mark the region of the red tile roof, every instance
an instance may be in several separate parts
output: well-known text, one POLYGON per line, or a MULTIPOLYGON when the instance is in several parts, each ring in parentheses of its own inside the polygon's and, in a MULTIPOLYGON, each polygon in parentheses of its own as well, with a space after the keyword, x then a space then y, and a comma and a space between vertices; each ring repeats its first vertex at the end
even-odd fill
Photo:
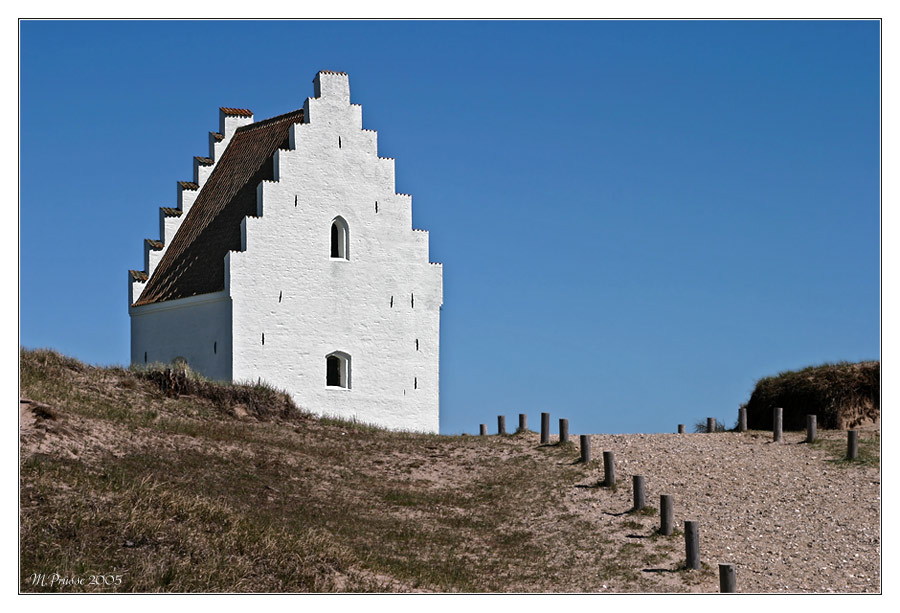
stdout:
POLYGON ((197 183, 184 181, 178 181, 178 183, 183 189, 188 190, 195 190, 199 189, 199 185, 197 183))
POLYGON ((252 117, 253 113, 248 109, 237 108, 227 107, 220 107, 220 110, 227 115, 232 116, 241 116, 252 117))
POLYGON ((182 215, 182 211, 180 209, 167 207, 160 207, 160 209, 166 217, 179 217, 182 215))
POLYGON ((220 141, 224 139, 224 135, 220 133, 216 132, 210 132, 210 133, 216 141, 220 141))
POLYGON ((162 241, 151 239, 144 239, 151 249, 156 250, 160 250, 164 248, 164 244, 162 241))
POLYGON ((200 165, 205 166, 209 166, 214 164, 214 160, 210 158, 206 157, 195 156, 194 158, 198 163, 200 165))
POLYGON ((277 148, 288 148, 290 126, 303 120, 303 109, 238 128, 224 153, 204 185, 178 231, 135 305, 138 306, 224 290, 224 258, 229 250, 239 250, 241 245, 240 226, 244 217, 255 216, 257 210, 256 189, 261 180, 274 180, 273 156, 277 148))
POLYGON ((139 281, 143 282, 147 281, 148 277, 147 273, 143 271, 129 270, 129 273, 133 281, 139 281))

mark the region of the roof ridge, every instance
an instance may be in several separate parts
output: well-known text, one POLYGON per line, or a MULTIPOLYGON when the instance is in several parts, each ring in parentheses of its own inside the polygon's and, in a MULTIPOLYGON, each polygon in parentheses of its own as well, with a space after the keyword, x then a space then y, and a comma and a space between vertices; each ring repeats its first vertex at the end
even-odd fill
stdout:
POLYGON ((219 107, 219 110, 227 115, 232 116, 252 116, 253 114, 251 110, 245 108, 231 107, 219 107))
POLYGON ((242 132, 246 132, 269 125, 274 122, 282 121, 292 115, 297 115, 298 119, 299 120, 293 123, 298 123, 304 119, 304 112, 302 108, 287 113, 242 126, 236 129, 235 133, 242 132))

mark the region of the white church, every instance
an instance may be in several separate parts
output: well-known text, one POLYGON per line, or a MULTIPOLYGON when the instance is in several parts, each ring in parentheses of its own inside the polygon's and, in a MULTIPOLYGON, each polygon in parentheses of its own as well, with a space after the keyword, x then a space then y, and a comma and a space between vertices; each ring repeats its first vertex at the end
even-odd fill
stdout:
POLYGON ((160 209, 160 239, 144 241, 144 271, 129 271, 129 304, 132 365, 186 361, 192 370, 216 381, 265 381, 290 393, 298 406, 317 414, 349 418, 394 429, 437 432, 439 427, 439 329, 442 300, 442 265, 430 262, 428 232, 412 228, 411 196, 395 192, 394 159, 378 157, 376 132, 362 127, 362 107, 351 103, 348 75, 324 70, 314 78, 314 94, 299 110, 256 122, 248 109, 220 108, 218 132, 210 134, 209 157, 194 157, 192 182, 178 182, 177 207, 160 209))

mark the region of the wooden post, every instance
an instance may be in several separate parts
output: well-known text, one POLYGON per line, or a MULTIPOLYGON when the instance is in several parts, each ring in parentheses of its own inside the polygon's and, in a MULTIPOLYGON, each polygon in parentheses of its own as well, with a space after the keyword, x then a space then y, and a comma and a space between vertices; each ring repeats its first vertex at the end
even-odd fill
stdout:
POLYGON ((736 593, 736 585, 735 566, 732 564, 719 564, 720 593, 736 593))
POLYGON ((485 424, 480 424, 480 435, 483 436, 487 436, 488 434, 487 425, 485 424))
POLYGON ((848 436, 847 459, 850 460, 856 460, 858 455, 858 430, 848 430, 848 436))
POLYGON ((807 436, 806 443, 812 443, 816 440, 817 436, 817 415, 807 415, 807 436))
POLYGON ((541 412, 541 427, 540 444, 545 445, 549 444, 550 440, 550 414, 546 412, 541 412))
POLYGON ((685 528, 686 560, 686 568, 695 570, 700 569, 699 540, 699 522, 687 520, 684 522, 685 528))
POLYGON ((519 414, 518 419, 518 432, 527 432, 527 414, 519 414))
POLYGON ((782 421, 783 409, 779 407, 773 409, 773 441, 777 443, 782 441, 782 421))
POLYGON ((685 428, 684 424, 678 424, 677 432, 680 434, 686 433, 685 432, 685 428))
POLYGON ((747 432, 747 411, 746 407, 739 408, 738 431, 741 432, 747 432))
POLYGON ((714 418, 708 417, 707 420, 707 433, 714 433, 716 430, 716 419, 714 418))
POLYGON ((591 459, 590 439, 589 435, 580 435, 581 461, 584 463, 589 463, 591 459))
POLYGON ((559 422, 559 443, 560 445, 568 443, 568 420, 560 417, 559 422))
POLYGON ((633 489, 634 511, 641 511, 645 506, 645 481, 643 476, 635 476, 633 478, 633 489))
POLYGON ((498 434, 501 435, 505 435, 506 433, 505 420, 505 416, 501 415, 499 416, 498 417, 498 434))
POLYGON ((659 532, 661 535, 668 536, 672 535, 673 531, 673 499, 672 495, 660 495, 660 525, 659 532))
POLYGON ((616 480, 614 459, 614 455, 612 451, 604 451, 603 454, 605 479, 603 484, 607 487, 614 487, 616 484, 616 480))

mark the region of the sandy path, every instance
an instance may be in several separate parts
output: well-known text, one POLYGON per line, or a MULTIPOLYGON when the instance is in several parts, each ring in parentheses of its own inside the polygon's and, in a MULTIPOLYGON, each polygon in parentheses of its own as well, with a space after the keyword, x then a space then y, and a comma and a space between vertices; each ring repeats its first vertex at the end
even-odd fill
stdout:
MULTIPOLYGON (((632 475, 645 475, 648 505, 659 508, 659 494, 673 494, 676 528, 681 530, 685 519, 700 521, 701 558, 717 573, 696 587, 697 591, 717 591, 718 563, 734 563, 737 568, 739 592, 880 592, 880 529, 881 483, 879 467, 835 463, 825 450, 804 444, 805 433, 785 433, 783 444, 773 444, 768 433, 721 433, 717 434, 592 435, 593 458, 602 458, 602 450, 614 451, 619 487, 615 493, 607 489, 572 488, 566 499, 570 507, 608 526, 613 533, 621 523, 621 514, 632 505, 632 475)), ((657 572, 660 589, 681 584, 657 572)), ((846 440, 843 432, 827 431, 819 436, 846 440)), ((658 526, 658 516, 641 519, 648 527, 658 526)), ((602 479, 602 463, 595 476, 602 479)), ((683 555, 683 538, 678 551, 683 555)))

